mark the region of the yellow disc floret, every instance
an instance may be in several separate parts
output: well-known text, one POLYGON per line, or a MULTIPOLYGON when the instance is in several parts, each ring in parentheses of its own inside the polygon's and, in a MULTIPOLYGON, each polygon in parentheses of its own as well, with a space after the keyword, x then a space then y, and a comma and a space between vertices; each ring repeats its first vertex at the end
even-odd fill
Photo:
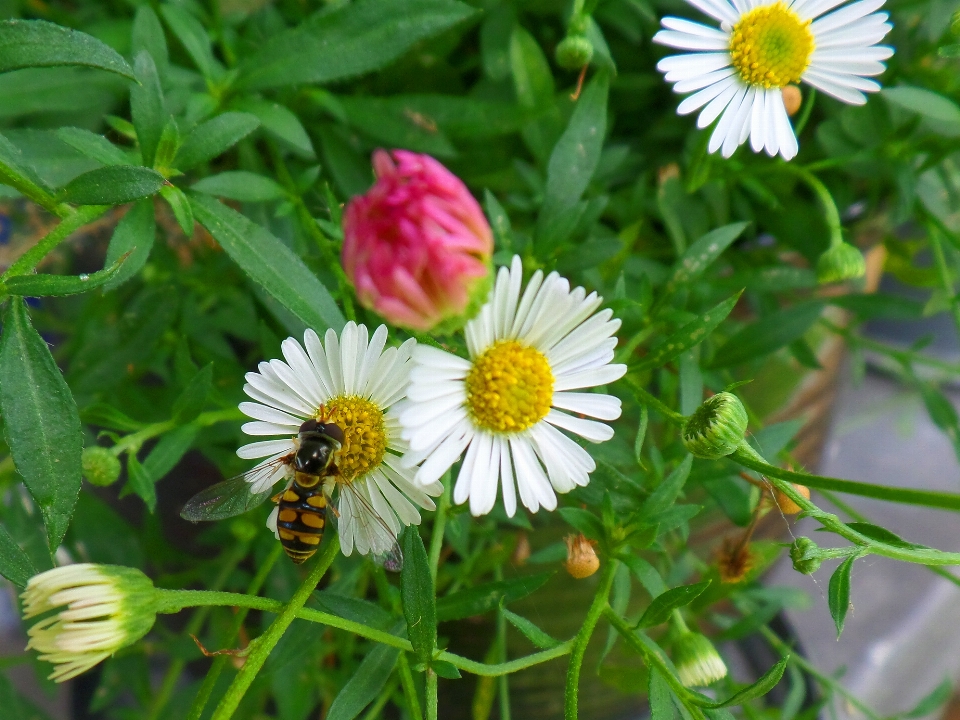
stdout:
POLYGON ((343 431, 345 440, 337 456, 337 463, 344 482, 351 482, 364 476, 382 464, 387 444, 383 411, 368 399, 354 395, 335 397, 326 404, 325 417, 320 418, 323 422, 337 424, 343 431))
POLYGON ((467 407, 475 423, 482 428, 500 433, 517 433, 529 428, 547 415, 552 404, 554 379, 549 363, 540 351, 513 341, 499 341, 482 353, 476 360, 466 378, 467 407))
POLYGON ((759 7, 744 14, 732 29, 730 40, 730 52, 733 66, 747 85, 769 88, 780 88, 792 83, 797 83, 808 66, 815 44, 809 21, 804 21, 782 1, 759 7))

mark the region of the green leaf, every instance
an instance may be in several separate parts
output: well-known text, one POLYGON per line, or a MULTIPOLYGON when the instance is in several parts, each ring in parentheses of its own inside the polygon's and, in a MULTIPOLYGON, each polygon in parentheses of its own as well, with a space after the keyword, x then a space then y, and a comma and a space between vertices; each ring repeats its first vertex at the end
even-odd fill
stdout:
POLYGON ((473 16, 476 11, 465 4, 454 0, 360 0, 317 13, 296 28, 275 35, 266 42, 242 64, 240 82, 247 87, 259 89, 311 83, 327 83, 378 70, 393 61, 421 40, 437 34, 473 16))
MULTIPOLYGON (((380 629, 386 630, 399 621, 397 617, 375 603, 357 598, 337 594, 329 590, 315 592, 311 599, 322 609, 340 617, 380 629)), ((398 626, 398 632, 403 628, 398 626)))
POLYGON ((177 37, 197 67, 206 79, 215 81, 222 77, 224 71, 222 65, 214 57, 209 36, 201 23, 192 15, 178 5, 168 4, 160 5, 160 11, 171 30, 177 37))
POLYGON ((111 265, 100 271, 88 275, 70 276, 42 274, 15 276, 6 281, 2 286, 9 295, 28 297, 63 296, 83 293, 97 288, 116 278, 128 256, 121 256, 111 265))
POLYGON ((710 584, 709 580, 700 583, 680 586, 668 590, 654 598, 641 617, 637 625, 639 629, 652 627, 666 622, 674 609, 686 606, 703 593, 710 584))
POLYGON ((713 368, 727 367, 763 357, 791 343, 804 335, 820 316, 823 309, 823 303, 819 301, 809 301, 774 313, 746 326, 729 338, 726 343, 717 350, 709 366, 713 368))
POLYGON ((850 522, 846 525, 851 529, 877 542, 899 548, 910 549, 924 548, 925 546, 907 542, 894 533, 882 527, 866 522, 850 522))
POLYGON ((435 660, 431 663, 431 667, 438 676, 447 679, 460 679, 461 675, 459 669, 450 662, 439 660, 435 660))
POLYGON ((131 87, 130 98, 132 119, 140 148, 143 164, 149 167, 154 165, 156 153, 164 129, 169 119, 155 63, 149 52, 143 50, 135 58, 136 84, 131 87))
POLYGON ((394 99, 371 98, 346 96, 338 99, 338 103, 345 113, 348 124, 389 146, 401 147, 417 152, 427 153, 442 158, 453 157, 456 153, 455 149, 442 130, 438 128, 436 123, 423 114, 398 104, 394 99))
POLYGON ((380 693, 391 675, 399 657, 400 649, 378 643, 368 653, 335 698, 326 716, 326 720, 354 720, 380 693))
POLYGON ((405 530, 403 537, 404 563, 401 574, 401 596, 408 637, 413 647, 414 654, 420 663, 429 663, 436 645, 438 612, 435 603, 434 585, 425 548, 416 527, 412 525, 405 530))
POLYGON ((135 57, 142 51, 147 51, 154 61, 158 72, 161 76, 165 74, 169 65, 169 54, 164 31, 159 19, 153 9, 148 5, 141 5, 137 10, 132 27, 131 54, 135 57))
POLYGON ((255 115, 260 120, 261 126, 267 133, 283 143, 301 157, 307 159, 312 159, 316 157, 315 151, 310 137, 297 116, 286 107, 277 103, 259 100, 245 100, 237 104, 236 109, 255 115))
POLYGON ((154 195, 158 192, 165 182, 164 177, 154 170, 145 167, 130 165, 111 165, 86 172, 72 180, 58 192, 58 199, 63 202, 84 205, 118 205, 154 195))
POLYGON ((882 89, 881 95, 889 102, 910 112, 917 113, 930 120, 960 128, 960 106, 946 97, 930 90, 917 87, 900 86, 882 89))
POLYGON ((134 80, 134 72, 126 62, 116 51, 90 35, 41 20, 7 20, 0 23, 0 72, 33 67, 81 66, 102 69, 134 80))
POLYGON ((640 406, 640 417, 637 432, 634 443, 634 456, 637 463, 641 468, 644 467, 642 456, 642 450, 649 420, 649 410, 648 405, 644 404, 640 406))
POLYGON ((114 289, 134 276, 147 262, 155 240, 156 226, 152 200, 144 199, 133 205, 119 222, 111 238, 107 251, 106 262, 111 263, 117 262, 121 257, 126 257, 117 274, 104 285, 107 290, 114 289))
POLYGON ((673 694, 668 683, 656 669, 651 668, 649 675, 649 686, 648 697, 651 715, 651 720, 673 720, 676 716, 676 709, 673 700, 673 694))
POLYGON ((12 298, 3 314, 3 329, 0 338, 0 408, 4 421, 4 434, 17 470, 40 509, 43 516, 51 552, 58 547, 67 529, 80 490, 82 441, 79 414, 71 392, 53 358, 47 344, 32 326, 23 300, 12 298))
POLYGON ((188 238, 193 236, 195 222, 191 206, 187 197, 178 187, 168 184, 161 188, 160 193, 171 209, 177 222, 181 229, 188 238))
POLYGON ((246 171, 229 171, 206 177, 193 185, 192 189, 205 194, 223 197, 243 202, 263 202, 281 199, 287 196, 285 189, 272 179, 262 175, 246 171))
POLYGON ((659 572, 646 560, 635 555, 624 553, 618 557, 629 569, 645 589, 652 597, 656 597, 667 591, 667 588, 659 572))
POLYGON ((516 628, 532 643, 537 647, 541 649, 548 649, 560 644, 560 642, 545 632, 529 620, 501 606, 500 611, 508 622, 509 622, 516 628))
POLYGON ((80 416, 83 423, 125 432, 134 432, 143 428, 145 424, 131 418, 123 412, 104 402, 96 402, 80 411, 80 416))
POLYGON ((590 538, 598 540, 603 538, 604 535, 603 526, 599 519, 592 513, 582 508, 562 507, 557 511, 563 519, 574 528, 590 538))
POLYGON ((0 183, 14 188, 24 195, 41 203, 46 207, 50 208, 55 205, 55 201, 49 188, 25 159, 21 151, 4 136, 0 134, 0 183))
POLYGON ((673 505, 678 497, 689 475, 692 466, 693 456, 688 453, 679 465, 662 481, 645 501, 641 511, 641 518, 645 520, 654 520, 661 514, 673 505))
POLYGON ((933 713, 944 705, 951 697, 953 685, 949 678, 944 680, 926 696, 919 701, 914 708, 905 714, 904 717, 909 718, 915 718, 924 717, 933 713))
POLYGON ((130 453, 127 464, 128 483, 120 494, 121 498, 132 491, 143 500, 151 514, 154 512, 157 500, 154 482, 143 466, 134 455, 130 453))
POLYGON ((343 316, 327 290, 298 257, 278 239, 240 214, 223 205, 215 199, 201 196, 191 196, 190 201, 195 216, 234 261, 271 295, 307 325, 320 332, 329 326, 339 331, 345 323, 343 316))
POLYGON ((198 428, 192 425, 184 425, 164 435, 157 443, 147 456, 141 467, 153 485, 165 477, 176 465, 191 447, 198 432, 198 428))
POLYGON ((248 113, 226 112, 197 126, 185 139, 176 157, 175 164, 178 169, 187 170, 222 154, 256 129, 261 124, 257 117, 248 113))
POLYGON ((436 616, 438 622, 454 620, 480 615, 502 605, 529 595, 544 585, 554 573, 548 572, 520 578, 485 583, 447 595, 436 601, 436 616))
POLYGON ((715 306, 681 328, 653 347, 645 358, 635 365, 635 370, 641 370, 661 367, 682 353, 701 343, 730 313, 737 303, 741 294, 740 292, 715 306))
POLYGON ((85 155, 105 165, 130 165, 130 159, 124 151, 102 136, 80 128, 66 127, 58 130, 57 135, 60 139, 85 155))
POLYGON ((563 130, 561 116, 554 100, 555 85, 549 62, 536 40, 521 24, 515 22, 509 41, 509 59, 514 88, 519 106, 538 116, 523 128, 523 138, 535 156, 545 162, 563 130))
POLYGON ((877 292, 869 294, 851 294, 828 298, 829 303, 851 311, 856 314, 862 321, 876 318, 917 320, 923 316, 924 304, 918 301, 906 297, 877 292))
POLYGON ((604 72, 599 72, 586 87, 576 105, 568 125, 552 151, 547 169, 547 180, 543 204, 538 220, 538 233, 542 232, 558 213, 576 204, 588 186, 599 161, 606 130, 607 104, 610 77, 604 72))
POLYGON ((850 580, 851 570, 856 557, 852 556, 843 561, 834 572, 829 582, 828 593, 828 608, 837 628, 837 637, 840 637, 850 602, 850 580))
POLYGON ((683 253, 676 263, 672 274, 666 285, 665 292, 671 293, 695 280, 711 264, 740 236, 750 223, 740 222, 723 226, 713 230, 701 237, 683 253))
POLYGON ((764 695, 774 688, 779 682, 785 671, 789 657, 784 657, 756 682, 733 695, 725 701, 713 703, 703 703, 702 706, 706 708, 721 708, 737 706, 764 695))
POLYGON ((30 559, 2 525, 0 525, 0 574, 22 589, 29 579, 38 572, 30 559))
POLYGON ((202 412, 212 388, 213 370, 213 362, 200 369, 189 382, 174 404, 172 414, 174 422, 181 425, 192 421, 202 412))

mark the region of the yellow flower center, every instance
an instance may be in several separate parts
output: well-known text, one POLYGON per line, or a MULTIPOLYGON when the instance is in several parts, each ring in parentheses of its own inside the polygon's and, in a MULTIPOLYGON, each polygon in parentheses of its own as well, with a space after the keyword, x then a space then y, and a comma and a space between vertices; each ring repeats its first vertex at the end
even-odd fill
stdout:
POLYGON ((514 341, 499 341, 482 353, 476 360, 466 378, 467 407, 475 423, 482 428, 501 433, 517 433, 529 428, 548 414, 552 403, 554 379, 549 363, 544 355, 537 350, 514 341))
POLYGON ((326 405, 326 416, 321 421, 338 425, 343 431, 345 440, 337 456, 337 463, 344 482, 349 483, 364 476, 382 464, 387 445, 383 411, 368 399, 354 395, 334 397, 326 405))
POLYGON ((767 88, 779 87, 798 82, 808 65, 815 46, 813 35, 810 30, 810 21, 804 21, 782 1, 756 8, 743 15, 733 28, 729 46, 733 65, 744 82, 749 85, 767 88))

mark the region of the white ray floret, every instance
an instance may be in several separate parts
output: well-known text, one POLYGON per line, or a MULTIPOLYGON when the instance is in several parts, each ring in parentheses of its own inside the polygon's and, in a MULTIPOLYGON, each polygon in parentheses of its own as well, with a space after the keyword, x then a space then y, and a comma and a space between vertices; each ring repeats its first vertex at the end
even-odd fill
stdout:
POLYGON ((595 465, 592 456, 562 430, 596 443, 611 439, 614 430, 601 421, 615 420, 621 414, 620 400, 614 396, 578 391, 616 381, 626 372, 626 366, 612 363, 619 324, 610 310, 597 311, 603 299, 579 287, 571 290, 569 282, 555 273, 535 272, 521 295, 522 267, 520 257, 514 257, 510 268, 501 268, 487 304, 465 327, 469 360, 433 347, 418 345, 413 353, 414 364, 406 399, 399 414, 403 435, 410 448, 401 461, 405 467, 416 469, 415 481, 429 488, 464 454, 464 458, 453 492, 456 503, 469 502, 472 515, 490 513, 502 488, 505 513, 514 516, 518 499, 531 511, 556 509, 557 495, 587 484, 595 465))
POLYGON ((877 12, 885 0, 859 0, 834 11, 845 0, 687 0, 691 5, 721 24, 719 29, 680 18, 665 17, 653 41, 669 47, 693 52, 665 57, 657 66, 678 93, 692 93, 679 104, 678 114, 688 114, 699 110, 698 127, 705 128, 716 122, 707 149, 729 158, 749 137, 751 149, 790 160, 798 153, 798 143, 783 101, 782 88, 789 84, 803 82, 843 102, 858 105, 866 103, 865 93, 879 91, 880 84, 868 78, 882 74, 893 48, 877 45, 891 29, 887 12, 877 12))
MULTIPOLYGON (((415 340, 386 349, 387 329, 382 324, 370 338, 366 327, 349 321, 340 335, 328 329, 323 343, 313 330, 306 330, 303 345, 289 337, 280 345, 284 358, 260 363, 258 373, 248 373, 244 392, 256 402, 242 402, 239 409, 254 420, 242 426, 245 433, 256 436, 279 435, 278 439, 254 442, 239 448, 236 454, 245 459, 266 458, 256 467, 263 467, 296 450, 298 430, 304 421, 329 413, 326 421, 340 424, 347 439, 338 454, 338 466, 344 471, 337 505, 341 545, 344 555, 389 553, 404 526, 421 523, 419 508, 435 510, 434 498, 443 492, 441 483, 414 483, 416 468, 400 465, 400 457, 408 448, 401 434, 395 407, 405 394, 415 340), (379 451, 370 452, 371 442, 379 451)), ((247 476, 258 480, 251 492, 260 493, 290 475, 290 464, 283 464, 273 474, 251 471, 247 476)), ((267 522, 276 535, 276 507, 267 522)))

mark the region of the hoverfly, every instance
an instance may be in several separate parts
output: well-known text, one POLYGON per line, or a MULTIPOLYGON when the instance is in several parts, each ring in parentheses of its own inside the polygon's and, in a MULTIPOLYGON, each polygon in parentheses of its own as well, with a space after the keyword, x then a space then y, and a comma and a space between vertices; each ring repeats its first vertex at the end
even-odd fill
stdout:
POLYGON ((242 514, 261 504, 271 495, 273 485, 279 478, 292 478, 285 489, 271 498, 277 505, 277 532, 284 550, 294 563, 301 564, 315 553, 321 541, 326 523, 325 513, 328 507, 335 518, 340 516, 333 504, 332 495, 334 488, 339 486, 340 494, 349 492, 360 507, 366 522, 374 522, 394 540, 390 550, 372 556, 374 561, 391 571, 399 571, 402 566, 402 556, 395 535, 358 489, 343 478, 336 464, 336 456, 344 441, 343 431, 338 425, 310 419, 300 426, 294 450, 288 454, 203 490, 188 501, 180 513, 182 518, 192 522, 219 520, 242 514), (270 479, 274 480, 263 492, 253 492, 252 488, 270 479))

